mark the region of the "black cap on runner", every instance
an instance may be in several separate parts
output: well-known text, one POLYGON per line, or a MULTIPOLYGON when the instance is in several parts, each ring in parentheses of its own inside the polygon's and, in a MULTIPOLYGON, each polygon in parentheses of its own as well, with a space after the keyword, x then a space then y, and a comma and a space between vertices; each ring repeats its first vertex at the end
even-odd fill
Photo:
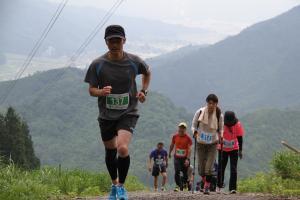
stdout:
POLYGON ((125 32, 123 27, 119 25, 111 25, 107 27, 105 31, 105 35, 104 39, 106 40, 112 38, 116 38, 114 37, 125 39, 125 32))

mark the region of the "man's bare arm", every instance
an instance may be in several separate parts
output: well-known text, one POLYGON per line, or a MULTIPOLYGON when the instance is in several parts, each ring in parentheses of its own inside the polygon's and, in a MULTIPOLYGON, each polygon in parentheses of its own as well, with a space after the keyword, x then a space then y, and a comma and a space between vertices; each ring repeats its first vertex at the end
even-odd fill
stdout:
POLYGON ((89 87, 89 92, 90 96, 96 97, 105 96, 109 95, 111 93, 112 87, 110 86, 105 86, 104 88, 100 89, 91 85, 89 87))

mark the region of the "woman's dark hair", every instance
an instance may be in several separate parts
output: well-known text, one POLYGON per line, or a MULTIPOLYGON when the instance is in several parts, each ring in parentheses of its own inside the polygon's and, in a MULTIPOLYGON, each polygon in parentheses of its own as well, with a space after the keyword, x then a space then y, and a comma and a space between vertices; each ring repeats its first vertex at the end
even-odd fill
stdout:
POLYGON ((207 104, 209 101, 213 101, 214 103, 218 103, 218 97, 214 94, 209 94, 206 99, 207 104))
POLYGON ((230 127, 235 125, 238 121, 238 120, 234 112, 232 111, 226 111, 224 117, 224 123, 225 125, 230 127))

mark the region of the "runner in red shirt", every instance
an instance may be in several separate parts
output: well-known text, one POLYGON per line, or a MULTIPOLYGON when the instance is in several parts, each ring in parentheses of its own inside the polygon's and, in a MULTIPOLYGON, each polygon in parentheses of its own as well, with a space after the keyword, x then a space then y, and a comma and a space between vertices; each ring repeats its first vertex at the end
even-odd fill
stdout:
POLYGON ((169 151, 169 158, 171 158, 172 153, 175 148, 174 158, 175 178, 176 185, 177 185, 174 191, 179 191, 179 186, 182 191, 184 184, 187 188, 187 179, 188 181, 187 169, 184 164, 186 159, 191 157, 190 156, 191 152, 192 140, 190 136, 186 133, 187 124, 183 122, 181 122, 178 126, 178 131, 177 133, 173 135, 169 151), (180 172, 184 173, 183 174, 182 180, 180 177, 180 172))
MULTIPOLYGON (((242 124, 236 117, 235 113, 231 111, 225 111, 224 122, 223 142, 222 151, 223 149, 222 160, 219 155, 218 176, 218 185, 217 192, 221 192, 220 191, 224 184, 224 174, 229 157, 230 159, 230 173, 229 190, 231 194, 235 194, 237 187, 237 170, 238 156, 241 160, 243 156, 242 151, 243 140, 244 130, 242 124), (222 165, 222 170, 221 168, 222 165)), ((221 151, 221 147, 222 146, 218 145, 218 150, 221 151)))

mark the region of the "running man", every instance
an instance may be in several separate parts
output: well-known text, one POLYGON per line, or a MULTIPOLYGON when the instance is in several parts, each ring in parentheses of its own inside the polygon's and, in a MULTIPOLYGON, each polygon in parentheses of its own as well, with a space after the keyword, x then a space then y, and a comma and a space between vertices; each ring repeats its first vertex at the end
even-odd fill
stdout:
POLYGON ((222 138, 223 128, 223 117, 221 111, 218 107, 218 97, 214 94, 210 94, 206 99, 207 105, 197 110, 194 116, 192 124, 192 132, 194 133, 194 137, 197 141, 198 172, 201 177, 204 184, 204 194, 210 194, 210 187, 211 181, 213 174, 213 168, 216 157, 217 151, 217 145, 222 138))
POLYGON ((158 178, 159 174, 161 174, 163 178, 162 182, 161 191, 165 191, 165 185, 167 181, 167 175, 166 170, 168 166, 168 154, 166 150, 164 149, 164 145, 161 141, 157 144, 157 148, 152 151, 149 156, 148 164, 148 168, 149 172, 152 172, 152 176, 154 177, 154 191, 158 192, 158 178), (153 163, 152 165, 152 161, 153 159, 153 163))
POLYGON ((192 140, 191 138, 186 131, 187 125, 185 122, 181 122, 178 126, 178 132, 173 135, 171 143, 169 150, 169 158, 171 158, 173 151, 175 147, 174 159, 175 179, 176 186, 174 190, 175 191, 183 190, 184 185, 186 185, 188 180, 187 169, 185 166, 185 160, 190 157, 192 145, 192 140), (182 172, 182 177, 181 175, 182 172))
POLYGON ((148 65, 136 55, 130 54, 123 50, 123 46, 126 41, 125 32, 122 26, 116 25, 111 25, 106 28, 104 38, 109 51, 93 61, 89 67, 85 78, 85 82, 89 83, 89 92, 91 96, 98 97, 98 101, 99 115, 98 119, 101 132, 101 136, 105 149, 105 162, 112 181, 111 192, 109 198, 111 200, 120 199, 127 200, 128 198, 124 185, 130 164, 130 158, 128 149, 133 133, 135 127, 139 117, 137 111, 138 101, 142 103, 146 100, 148 86, 149 86, 151 73, 148 65), (135 80, 136 76, 142 74, 141 90, 137 91, 136 81, 135 80))

